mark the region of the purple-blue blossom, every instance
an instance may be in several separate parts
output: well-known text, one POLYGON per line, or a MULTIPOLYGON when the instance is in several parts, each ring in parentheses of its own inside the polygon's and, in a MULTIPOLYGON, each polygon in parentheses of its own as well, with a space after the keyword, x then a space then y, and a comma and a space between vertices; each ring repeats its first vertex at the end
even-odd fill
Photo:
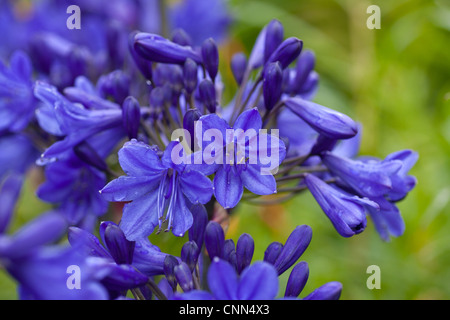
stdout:
POLYGON ((130 202, 125 205, 122 220, 120 225, 128 239, 135 240, 150 235, 156 226, 160 232, 163 227, 163 223, 167 222, 166 230, 171 230, 175 236, 181 236, 192 226, 193 218, 189 208, 196 203, 204 204, 210 200, 212 193, 212 185, 210 180, 201 173, 182 165, 176 165, 172 162, 171 153, 174 142, 160 155, 159 150, 136 140, 132 140, 124 145, 119 152, 119 162, 126 175, 112 181, 101 190, 102 196, 109 201, 130 202))

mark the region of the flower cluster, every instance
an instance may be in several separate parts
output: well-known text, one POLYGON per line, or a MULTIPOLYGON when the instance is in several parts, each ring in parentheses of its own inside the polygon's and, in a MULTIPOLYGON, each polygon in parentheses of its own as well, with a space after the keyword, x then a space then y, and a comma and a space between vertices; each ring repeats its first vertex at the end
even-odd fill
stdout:
MULTIPOLYGON (((0 263, 19 284, 21 299, 123 299, 129 291, 137 299, 276 299, 279 293, 278 276, 291 269, 284 299, 298 298, 309 276, 308 263, 297 262, 311 241, 312 228, 304 225, 296 227, 284 244, 274 242, 267 247, 263 261, 253 261, 254 241, 250 234, 243 234, 235 245, 217 221, 217 210, 229 213, 243 201, 264 205, 287 200, 308 189, 340 235, 348 238, 365 230, 369 215, 383 240, 402 235, 405 227, 396 203, 406 197, 417 181, 407 173, 417 160, 417 154, 410 150, 395 152, 382 159, 358 156, 361 125, 342 113, 313 102, 319 81, 313 52, 303 48, 303 41, 295 37, 285 38, 282 24, 277 20, 270 21, 261 31, 250 53, 237 52, 229 62, 237 89, 231 101, 224 101, 226 87, 220 71, 219 48, 231 20, 223 0, 182 1, 172 8, 159 1, 70 1, 82 8, 83 31, 65 29, 67 1, 32 1, 27 20, 20 22, 13 4, 4 1, 0 6, 5 19, 6 36, 0 52, 10 62, 0 65, 0 144, 3 148, 0 170, 0 263), (38 198, 52 205, 52 209, 13 234, 6 234, 29 170, 37 170, 44 179, 35 192, 38 198), (178 255, 163 252, 147 238, 156 231, 170 232, 181 240, 187 233, 189 238, 178 255), (109 219, 110 208, 124 208, 117 219, 109 219), (75 277, 77 268, 83 269, 81 281, 75 277), (75 273, 71 283, 66 277, 70 269, 75 273), (28 35, 12 39, 21 30, 28 35)), ((342 288, 340 282, 329 282, 302 299, 339 299, 342 288)))

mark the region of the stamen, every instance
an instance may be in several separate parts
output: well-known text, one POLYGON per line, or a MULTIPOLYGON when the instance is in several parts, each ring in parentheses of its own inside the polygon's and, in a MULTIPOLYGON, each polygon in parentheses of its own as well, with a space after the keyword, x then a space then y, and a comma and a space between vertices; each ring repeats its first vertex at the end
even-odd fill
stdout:
POLYGON ((159 231, 158 229, 157 234, 159 234, 161 230, 162 226, 162 220, 163 218, 165 205, 166 199, 163 195, 166 188, 166 180, 168 172, 166 171, 163 178, 158 190, 157 202, 159 226, 159 231))
POLYGON ((173 189, 171 194, 167 211, 165 221, 169 222, 168 223, 167 229, 165 230, 166 232, 171 229, 173 217, 173 207, 177 200, 178 187, 176 182, 176 178, 177 174, 174 170, 171 181, 172 189, 173 189))

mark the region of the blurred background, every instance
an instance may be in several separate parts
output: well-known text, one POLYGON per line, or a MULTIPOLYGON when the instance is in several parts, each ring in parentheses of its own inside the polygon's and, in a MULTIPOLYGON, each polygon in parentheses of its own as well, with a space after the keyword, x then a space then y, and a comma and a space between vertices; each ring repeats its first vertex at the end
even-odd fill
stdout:
MULTIPOLYGON (((263 207, 242 203, 231 216, 226 237, 236 241, 243 232, 249 233, 255 240, 255 260, 262 260, 267 245, 273 241, 284 242, 296 225, 307 224, 313 228, 312 243, 300 259, 309 262, 310 278, 300 298, 327 281, 340 281, 343 285, 342 300, 359 299, 450 299, 450 19, 450 5, 449 1, 415 0, 408 1, 320 0, 313 1, 291 0, 229 0, 229 8, 234 20, 229 37, 221 46, 221 70, 227 93, 232 95, 234 83, 227 62, 236 51, 249 52, 261 28, 275 17, 283 23, 286 37, 293 36, 303 39, 304 47, 314 51, 317 59, 316 70, 320 76, 320 83, 315 102, 348 114, 364 126, 360 154, 383 158, 390 153, 403 149, 413 149, 419 153, 419 160, 410 173, 418 178, 418 185, 398 206, 405 220, 406 230, 403 236, 387 242, 381 240, 370 221, 365 232, 351 238, 341 238, 308 191, 281 205, 263 207), (366 285, 369 265, 379 265, 381 273, 381 288, 369 290, 366 285), (365 11, 372 4, 379 6, 381 13, 381 29, 367 29, 366 22, 370 15, 365 11)), ((21 197, 13 223, 13 230, 49 207, 34 196, 35 186, 31 177, 21 197)), ((183 242, 169 234, 151 235, 150 240, 164 251, 178 255, 183 242)), ((0 271, 0 299, 17 299, 16 284, 4 273, 0 271)), ((288 275, 288 271, 281 277, 280 292, 284 291, 288 275)))

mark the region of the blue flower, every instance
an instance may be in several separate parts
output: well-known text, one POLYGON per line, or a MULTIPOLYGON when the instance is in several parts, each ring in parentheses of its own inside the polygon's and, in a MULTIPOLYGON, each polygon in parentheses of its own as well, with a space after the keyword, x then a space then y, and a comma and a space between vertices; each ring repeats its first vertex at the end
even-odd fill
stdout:
POLYGON ((343 191, 331 186, 312 174, 307 174, 305 178, 305 182, 310 191, 320 206, 341 236, 348 237, 361 233, 365 228, 367 223, 366 218, 366 208, 371 206, 375 210, 379 209, 378 204, 366 198, 361 198, 355 195, 348 194, 343 191))
MULTIPOLYGON (((272 135, 260 132, 262 125, 262 120, 257 109, 252 109, 242 113, 235 122, 233 126, 233 132, 226 121, 215 114, 206 115, 200 118, 196 125, 197 126, 196 135, 202 135, 210 129, 216 130, 221 133, 222 141, 215 141, 218 150, 214 150, 214 156, 203 148, 203 162, 208 168, 204 170, 212 174, 211 170, 215 171, 214 182, 214 194, 218 202, 225 208, 232 208, 236 206, 242 197, 244 187, 257 195, 267 195, 276 193, 276 181, 272 174, 264 173, 268 166, 260 159, 264 155, 273 157, 276 163, 269 163, 275 169, 285 158, 285 147, 283 141, 272 135), (232 150, 228 155, 228 148, 232 150), (245 135, 249 135, 247 141, 245 135)), ((199 137, 200 142, 203 137, 199 137)))
POLYGON ((149 235, 157 225, 161 231, 163 222, 168 222, 167 230, 171 229, 174 235, 181 236, 191 227, 193 220, 190 210, 191 204, 206 203, 210 200, 212 193, 212 185, 210 180, 199 172, 191 170, 187 166, 174 164, 171 159, 172 149, 177 142, 171 142, 160 158, 159 152, 150 146, 132 139, 124 145, 119 152, 119 163, 128 176, 122 176, 108 183, 100 192, 107 201, 130 202, 125 205, 120 226, 129 240, 135 240, 149 235))
POLYGON ((100 282, 105 275, 105 271, 93 266, 78 249, 55 244, 62 237, 66 230, 68 224, 58 212, 51 211, 41 215, 28 223, 12 234, 0 234, 0 261, 7 272, 18 282, 21 299, 57 300, 78 299, 84 300, 89 299, 107 299, 108 295, 106 290, 100 282), (69 266, 76 266, 81 269, 80 276, 81 289, 72 291, 67 284, 69 276, 68 271, 69 266))
POLYGON ((110 271, 103 266, 96 264, 94 260, 89 260, 84 256, 79 254, 76 249, 68 247, 51 246, 34 252, 26 258, 16 262, 7 269, 12 276, 19 282, 19 291, 21 299, 52 300, 104 300, 109 298, 107 290, 99 281, 110 271), (71 288, 67 285, 70 275, 70 266, 76 266, 80 276, 80 289, 75 289, 71 288))
POLYGON ((79 225, 85 223, 87 228, 90 223, 91 217, 97 218, 105 213, 108 208, 108 202, 99 195, 98 191, 106 184, 106 177, 105 173, 94 167, 84 162, 71 151, 57 161, 47 164, 45 171, 46 180, 40 185, 37 191, 38 197, 44 201, 57 205, 60 211, 66 218, 70 225, 79 225))
POLYGON ((402 166, 402 162, 400 160, 374 161, 365 162, 342 157, 332 153, 328 152, 322 155, 322 159, 324 163, 331 172, 336 175, 346 184, 355 190, 359 195, 367 197, 377 197, 389 193, 392 188, 392 177, 395 176, 402 166))
MULTIPOLYGON (((63 95, 53 86, 41 81, 37 82, 35 86, 35 96, 42 101, 43 105, 38 109, 37 116, 40 125, 45 131, 62 138, 46 149, 41 157, 47 159, 57 158, 64 154, 65 152, 86 141, 90 142, 95 137, 103 140, 111 150, 126 134, 126 128, 124 128, 124 112, 118 104, 111 102, 100 97, 94 90, 91 84, 84 78, 78 78, 75 87, 66 88, 65 92, 66 96, 63 95)), ((104 154, 105 158, 109 153, 108 152, 104 154)), ((104 145, 102 149, 107 149, 104 145)))
MULTIPOLYGON (((357 195, 352 197, 354 203, 356 198, 356 200, 365 207, 353 212, 360 212, 359 216, 362 218, 362 211, 367 210, 371 217, 379 234, 383 240, 388 241, 390 235, 395 236, 399 236, 403 234, 405 227, 403 219, 395 203, 405 198, 408 193, 413 189, 416 183, 416 177, 407 174, 418 159, 417 153, 410 150, 404 150, 392 153, 382 160, 371 157, 361 157, 354 159, 348 158, 344 154, 340 155, 343 152, 341 147, 341 151, 331 152, 324 152, 321 157, 330 172, 338 177, 337 183, 342 189, 346 190, 345 194, 352 193, 357 195), (365 198, 363 202, 360 201, 361 197, 365 198)), ((337 197, 343 199, 348 199, 347 195, 337 197)), ((327 197, 331 197, 336 192, 331 192, 327 197)), ((354 151, 350 151, 350 156, 354 155, 354 151)), ((323 209, 323 202, 318 200, 323 209)), ((322 185, 322 188, 332 188, 322 185)), ((331 212, 328 208, 326 212, 331 212)), ((316 195, 316 199, 320 199, 316 195)))
POLYGON ((143 288, 149 280, 149 277, 163 274, 164 260, 167 254, 161 252, 159 248, 151 244, 147 238, 143 238, 137 241, 130 241, 126 239, 124 233, 116 223, 109 221, 105 221, 100 224, 99 233, 103 243, 103 246, 97 237, 85 230, 75 227, 69 227, 68 237, 70 244, 90 256, 98 258, 99 264, 104 260, 103 264, 107 265, 110 272, 102 279, 102 283, 115 295, 119 295, 121 291, 136 288, 143 288))

